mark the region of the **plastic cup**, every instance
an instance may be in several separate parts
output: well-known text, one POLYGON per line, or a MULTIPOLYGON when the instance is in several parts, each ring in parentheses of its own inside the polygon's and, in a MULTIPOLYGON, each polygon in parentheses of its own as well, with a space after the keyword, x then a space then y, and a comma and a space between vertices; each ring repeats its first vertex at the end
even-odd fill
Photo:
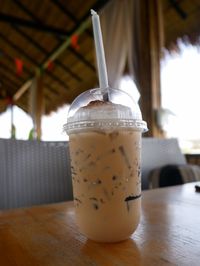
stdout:
POLYGON ((63 126, 69 137, 69 141, 73 189, 76 219, 80 232, 90 239, 99 242, 116 242, 124 240, 130 237, 137 227, 140 219, 141 199, 141 133, 147 130, 146 122, 142 121, 142 117, 139 107, 127 93, 114 89, 92 89, 83 93, 76 98, 69 109, 67 124, 63 126), (105 103, 104 99, 107 92, 109 97, 109 101, 105 103))

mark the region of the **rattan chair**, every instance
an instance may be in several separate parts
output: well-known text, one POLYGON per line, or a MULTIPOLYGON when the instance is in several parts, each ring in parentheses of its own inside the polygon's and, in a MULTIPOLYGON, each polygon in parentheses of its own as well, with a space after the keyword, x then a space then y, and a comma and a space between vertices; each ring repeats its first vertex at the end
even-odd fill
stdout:
POLYGON ((177 139, 167 139, 147 138, 143 138, 142 141, 142 188, 145 189, 154 188, 173 185, 182 184, 187 182, 191 182, 200 180, 200 167, 195 165, 191 165, 187 164, 185 156, 182 153, 179 147, 177 139))

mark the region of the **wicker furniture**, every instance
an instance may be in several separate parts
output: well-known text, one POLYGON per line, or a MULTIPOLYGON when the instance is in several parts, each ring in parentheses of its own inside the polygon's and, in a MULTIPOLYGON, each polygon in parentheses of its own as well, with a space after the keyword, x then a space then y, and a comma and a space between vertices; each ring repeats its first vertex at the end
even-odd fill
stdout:
POLYGON ((70 166, 68 146, 68 142, 51 142, 29 141, 5 139, 0 139, 0 209, 13 208, 62 201, 72 199, 72 190, 70 166))
MULTIPOLYGON (((14 208, 34 205, 72 200, 73 196, 70 166, 70 160, 68 142, 53 142, 31 141, 0 139, 0 209, 14 208)), ((187 164, 184 156, 181 152, 176 139, 165 139, 143 138, 142 143, 142 189, 149 189, 153 182, 155 188, 159 186, 158 180, 159 176, 156 171, 158 171, 163 167, 171 164, 180 166, 184 170, 182 175, 187 174, 184 178, 185 182, 194 181, 187 177, 192 177, 191 170, 195 168, 187 164), (152 176, 152 172, 157 174, 153 176, 154 180, 151 180, 152 176)))
POLYGON ((165 139, 147 138, 143 138, 142 147, 142 188, 145 189, 154 188, 173 185, 181 184, 200 180, 200 167, 196 165, 188 165, 186 159, 179 147, 177 139, 165 139))

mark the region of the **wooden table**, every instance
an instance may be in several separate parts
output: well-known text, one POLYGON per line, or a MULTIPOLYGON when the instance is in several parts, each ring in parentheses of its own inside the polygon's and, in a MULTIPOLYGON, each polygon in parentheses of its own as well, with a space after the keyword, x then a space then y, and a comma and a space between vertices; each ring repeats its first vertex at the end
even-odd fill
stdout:
POLYGON ((200 193, 195 192, 194 183, 184 185, 159 189, 143 192, 143 200, 142 217, 141 222, 137 230, 129 240, 115 244, 99 244, 86 239, 84 236, 79 233, 74 222, 74 208, 72 202, 47 205, 36 207, 0 212, 0 266, 7 266, 13 265, 24 266, 34 265, 39 266, 58 266, 62 265, 69 266, 96 266, 101 265, 105 266, 144 265, 182 265, 200 265, 200 193))

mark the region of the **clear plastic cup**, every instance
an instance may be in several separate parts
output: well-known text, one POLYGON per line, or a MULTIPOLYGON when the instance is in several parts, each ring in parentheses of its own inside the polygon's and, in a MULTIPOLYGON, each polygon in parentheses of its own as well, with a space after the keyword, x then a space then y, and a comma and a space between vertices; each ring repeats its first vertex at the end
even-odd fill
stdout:
POLYGON ((90 239, 100 242, 117 242, 127 239, 136 229, 140 219, 141 199, 141 133, 147 130, 146 122, 142 121, 141 111, 139 107, 128 94, 119 90, 109 88, 109 90, 97 89, 88 90, 77 97, 72 104, 69 110, 67 124, 63 127, 69 136, 69 142, 71 162, 71 167, 76 220, 80 232, 90 239), (104 100, 108 97, 109 101, 104 100))

